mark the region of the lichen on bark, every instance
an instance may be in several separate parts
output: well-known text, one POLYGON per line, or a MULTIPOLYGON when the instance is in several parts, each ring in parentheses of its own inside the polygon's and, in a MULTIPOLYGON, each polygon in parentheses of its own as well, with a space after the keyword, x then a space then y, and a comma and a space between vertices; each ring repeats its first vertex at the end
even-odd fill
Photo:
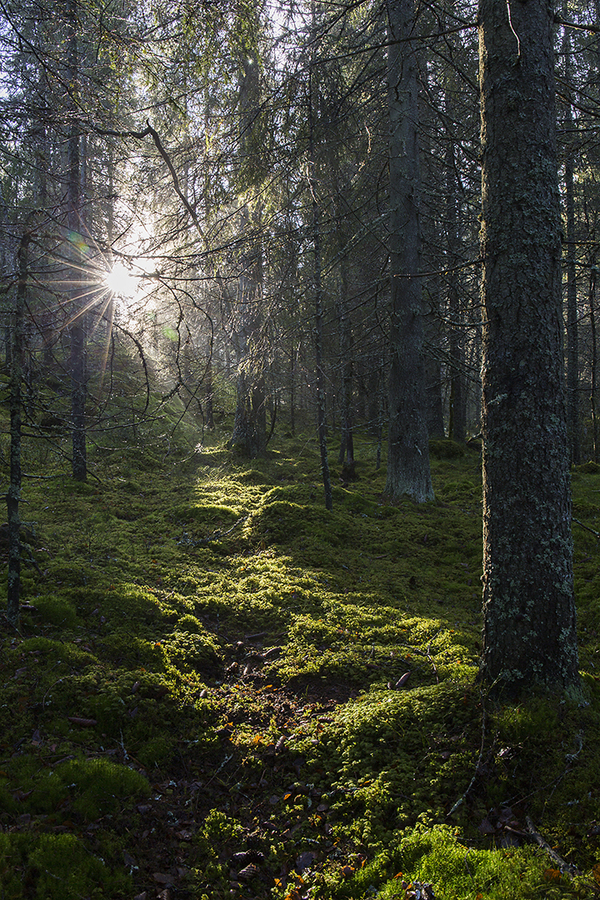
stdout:
POLYGON ((483 584, 484 623, 481 677, 496 689, 512 695, 531 688, 572 690, 579 682, 572 566, 571 509, 563 370, 559 211, 555 127, 552 12, 546 0, 514 4, 510 22, 506 5, 489 0, 480 0, 480 69, 482 128, 482 231, 484 331, 483 366, 483 531, 484 535, 483 584))

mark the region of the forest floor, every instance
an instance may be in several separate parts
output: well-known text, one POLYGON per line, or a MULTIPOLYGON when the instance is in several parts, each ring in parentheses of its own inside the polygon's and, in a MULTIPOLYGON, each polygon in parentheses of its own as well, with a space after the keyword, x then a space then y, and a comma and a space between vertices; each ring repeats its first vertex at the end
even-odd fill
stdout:
POLYGON ((58 462, 44 445, 29 454, 27 469, 44 476, 23 485, 31 563, 24 568, 21 631, 0 623, 0 896, 2 900, 108 898, 289 898, 433 897, 446 900, 600 897, 600 529, 600 468, 589 465, 573 473, 577 593, 584 704, 538 697, 521 704, 492 703, 476 683, 481 624, 481 485, 479 452, 442 441, 431 444, 436 502, 393 506, 383 502, 384 468, 375 469, 376 446, 366 438, 357 439, 358 481, 334 487, 334 511, 324 509, 314 437, 273 437, 266 461, 234 459, 215 435, 202 446, 160 452, 160 445, 142 434, 136 447, 91 450, 91 476, 85 485, 52 471, 58 462))

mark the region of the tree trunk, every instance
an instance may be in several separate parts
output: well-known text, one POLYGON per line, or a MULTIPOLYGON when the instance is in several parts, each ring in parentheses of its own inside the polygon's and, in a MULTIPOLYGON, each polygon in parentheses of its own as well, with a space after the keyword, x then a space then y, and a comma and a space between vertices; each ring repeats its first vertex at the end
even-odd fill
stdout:
POLYGON ((419 197, 420 191, 418 127, 418 91, 417 68, 414 50, 409 40, 414 31, 415 17, 414 0, 387 0, 388 32, 388 94, 390 129, 389 147, 390 163, 390 259, 391 295, 389 409, 388 460, 386 492, 393 500, 407 495, 419 502, 434 499, 429 463, 426 392, 423 350, 423 306, 419 273, 420 259, 419 197))
POLYGON ((479 18, 482 127, 482 234, 484 327, 483 366, 483 592, 484 626, 480 676, 498 693, 513 696, 532 688, 570 690, 579 685, 572 564, 571 511, 562 344, 560 219, 556 156, 552 12, 546 0, 504 4, 493 0, 480 0, 479 18))
POLYGON ((598 420, 596 406, 597 379, 598 359, 598 352, 596 328, 596 311, 595 306, 596 270, 595 265, 591 265, 590 270, 589 299, 589 304, 591 339, 590 382, 590 414, 592 426, 593 456, 593 462, 599 462, 599 437, 598 420))
POLYGON ((577 289, 575 243, 574 184, 574 167, 570 152, 565 164, 565 181, 567 258, 566 263, 567 275, 567 410, 570 447, 570 463, 577 464, 580 460, 579 388, 579 355, 577 289))
MULTIPOLYGON (((81 215, 81 137, 76 106, 71 104, 70 112, 71 120, 68 143, 68 179, 67 188, 68 220, 71 266, 69 275, 71 302, 70 349, 72 439, 72 476, 77 481, 85 481, 87 476, 86 434, 85 427, 86 387, 85 343, 85 314, 82 301, 83 289, 81 273, 82 239, 80 234, 82 226, 81 215)), ((79 73, 77 29, 77 0, 68 0, 69 55, 69 82, 75 91, 79 73)))
MULTIPOLYGON (((567 99, 567 106, 564 126, 567 133, 567 144, 565 166, 565 201, 566 223, 566 274, 567 278, 566 293, 567 332, 567 416, 571 463, 575 464, 580 461, 579 385, 579 354, 575 231, 574 174, 573 143, 573 133, 575 126, 569 89, 567 99)), ((565 29, 563 41, 563 51, 566 83, 570 85, 571 69, 571 46, 569 30, 565 29)), ((568 9, 565 2, 565 12, 568 17, 568 9)))
POLYGON ((21 426, 24 330, 24 314, 26 301, 28 272, 28 249, 31 238, 30 232, 25 232, 22 237, 18 253, 18 269, 19 273, 12 331, 10 410, 10 482, 6 497, 7 507, 9 549, 7 595, 7 619, 14 627, 18 627, 19 621, 21 554, 19 505, 21 492, 21 426))
POLYGON ((443 382, 441 361, 442 349, 441 316, 440 318, 441 301, 439 284, 436 282, 433 286, 428 298, 430 308, 425 323, 425 337, 430 350, 425 358, 425 378, 427 405, 427 428, 429 437, 433 439, 443 439, 445 435, 442 388, 443 382))
POLYGON ((260 347, 262 316, 262 283, 263 279, 262 248, 260 242, 260 211, 256 210, 251 223, 249 207, 245 206, 241 212, 241 233, 247 244, 241 260, 242 270, 239 278, 238 307, 239 322, 236 344, 238 363, 236 412, 230 446, 249 459, 265 456, 266 451, 266 424, 264 362, 260 347))
POLYGON ((214 394, 213 379, 213 348, 212 343, 209 347, 209 358, 206 366, 204 379, 205 413, 205 427, 209 430, 214 430, 214 409, 213 398, 214 394))
POLYGON ((341 440, 338 461, 342 468, 342 477, 346 480, 355 478, 355 467, 353 433, 352 404, 353 369, 353 343, 348 300, 349 290, 348 267, 343 230, 343 215, 339 205, 336 211, 336 226, 340 259, 340 276, 336 309, 339 333, 340 368, 341 372, 341 400, 340 404, 341 440))
MULTIPOLYGON (((261 201, 253 203, 247 202, 240 208, 240 239, 244 246, 240 261, 241 270, 238 283, 238 325, 236 338, 238 363, 236 414, 230 446, 249 458, 264 456, 266 452, 265 370, 264 347, 260 347, 263 312, 263 255, 261 227, 261 201)), ((240 120, 240 174, 247 178, 246 170, 253 153, 253 143, 260 98, 259 65, 251 51, 242 61, 243 72, 239 94, 240 120)))
POLYGON ((295 340, 292 338, 290 350, 289 371, 289 395, 290 417, 290 429, 292 436, 295 436, 296 420, 295 422, 296 412, 296 364, 297 354, 295 340))
MULTIPOLYGON (((333 502, 328 455, 326 420, 326 403, 325 380, 323 365, 323 300, 320 214, 317 197, 315 133, 316 97, 317 90, 314 72, 311 65, 309 92, 309 183, 312 202, 313 288, 314 292, 315 314, 314 336, 317 394, 317 430, 320 452, 322 476, 326 509, 332 510, 333 502)), ((316 14, 314 0, 312 6, 312 20, 314 29, 316 14)))
MULTIPOLYGON (((466 439, 466 407, 464 341, 461 319, 462 315, 458 282, 459 274, 456 270, 460 261, 459 206, 454 143, 448 139, 446 151, 446 253, 448 273, 448 312, 450 321, 449 344, 450 370, 450 385, 448 438, 463 444, 466 439)), ((445 111, 449 121, 454 120, 454 106, 452 93, 451 74, 446 72, 445 99, 445 111)))

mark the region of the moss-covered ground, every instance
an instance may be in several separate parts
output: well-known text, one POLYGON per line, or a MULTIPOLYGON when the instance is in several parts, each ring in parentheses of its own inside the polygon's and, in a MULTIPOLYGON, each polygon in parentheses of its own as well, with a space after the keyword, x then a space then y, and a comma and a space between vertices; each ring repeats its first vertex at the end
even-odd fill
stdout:
POLYGON ((32 561, 24 566, 21 631, 0 625, 0 896, 2 900, 108 898, 406 898, 426 881, 440 900, 595 897, 600 886, 600 533, 600 476, 591 466, 574 472, 574 535, 582 669, 586 704, 536 697, 519 705, 490 702, 475 683, 480 638, 481 488, 479 453, 444 442, 432 444, 435 503, 387 505, 382 498, 385 473, 375 467, 376 447, 367 437, 357 437, 358 481, 334 487, 334 510, 324 510, 317 448, 311 435, 272 438, 267 460, 247 462, 230 456, 224 433, 169 442, 140 426, 133 441, 116 450, 90 445, 91 476, 87 484, 75 484, 45 444, 29 450, 23 496, 32 561), (553 848, 555 857, 536 843, 532 829, 553 848))

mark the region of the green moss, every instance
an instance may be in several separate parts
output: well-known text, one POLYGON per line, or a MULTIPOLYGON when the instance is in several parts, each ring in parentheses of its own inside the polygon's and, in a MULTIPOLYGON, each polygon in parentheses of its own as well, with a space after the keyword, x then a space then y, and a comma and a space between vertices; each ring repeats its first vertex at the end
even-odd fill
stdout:
POLYGON ((445 482, 440 491, 440 496, 445 500, 451 500, 474 499, 476 488, 475 484, 469 479, 453 480, 445 482))
POLYGON ((73 605, 64 598, 59 596, 45 595, 38 595, 35 600, 35 608, 40 615, 42 620, 56 626, 61 626, 65 628, 73 628, 77 621, 77 615, 76 610, 73 605))
POLYGON ((130 895, 132 888, 131 880, 123 870, 111 870, 103 860, 91 853, 82 841, 72 834, 0 834, 0 882, 5 900, 15 900, 24 896, 23 890, 27 890, 27 896, 36 900, 78 900, 82 897, 96 898, 106 896, 117 898, 130 895))
MULTIPOLYGON (((91 455, 103 482, 81 492, 66 478, 28 486, 30 509, 49 554, 43 576, 28 570, 25 585, 32 607, 23 617, 23 634, 2 631, 0 705, 5 725, 0 743, 0 823, 6 836, 1 885, 7 897, 44 896, 50 882, 20 854, 33 851, 44 828, 77 838, 89 859, 104 859, 93 880, 84 857, 70 856, 78 896, 126 898, 147 891, 153 875, 181 862, 180 888, 197 896, 228 897, 237 876, 234 854, 252 850, 264 856, 250 890, 256 898, 282 898, 297 890, 317 898, 395 896, 400 870, 409 878, 431 880, 439 897, 509 897, 519 876, 526 897, 570 892, 569 884, 544 882, 547 858, 526 848, 499 852, 478 827, 492 808, 512 803, 522 825, 527 814, 553 846, 592 876, 600 857, 600 840, 595 833, 600 762, 600 541, 600 508, 593 474, 579 472, 573 484, 576 513, 575 562, 582 664, 588 706, 532 698, 518 706, 493 706, 475 687, 481 628, 481 481, 478 459, 446 447, 431 462, 438 504, 384 503, 384 472, 375 472, 375 445, 356 435, 362 478, 348 488, 336 487, 332 513, 323 508, 318 449, 312 435, 297 442, 276 436, 270 458, 254 464, 230 459, 220 433, 198 454, 192 428, 176 452, 167 456, 149 425, 151 453, 140 446, 91 455), (300 884, 292 870, 301 853, 316 853, 300 884), (138 861, 132 883, 123 866, 124 853, 138 861), (138 859, 143 846, 151 846, 152 858, 138 859)), ((74 894, 61 869, 56 883, 74 894)))
POLYGON ((574 467, 574 471, 578 473, 591 474, 596 474, 600 473, 600 465, 592 460, 587 461, 587 462, 574 467))
POLYGON ((201 628, 204 633, 196 633, 180 629, 180 625, 172 636, 162 642, 162 647, 170 665, 183 672, 193 671, 208 675, 215 672, 219 668, 220 659, 218 647, 213 638, 201 628))
POLYGON ((87 820, 92 820, 102 815, 120 810, 125 802, 130 803, 135 800, 149 795, 150 787, 146 778, 138 772, 125 766, 116 764, 102 758, 73 760, 56 767, 56 774, 74 795, 73 809, 87 820))
POLYGON ((572 883, 551 866, 548 857, 538 849, 532 847, 504 850, 477 850, 461 842, 455 831, 447 826, 438 826, 432 829, 420 827, 405 833, 399 841, 399 865, 403 875, 395 878, 384 887, 379 896, 387 898, 397 896, 398 882, 403 879, 430 883, 441 900, 458 900, 479 896, 496 900, 513 900, 517 897, 527 900, 537 900, 541 897, 583 897, 584 884, 572 883))
POLYGON ((465 449, 464 445, 449 439, 443 439, 437 440, 431 439, 429 442, 429 448, 430 456, 437 459, 456 459, 465 456, 465 449))

